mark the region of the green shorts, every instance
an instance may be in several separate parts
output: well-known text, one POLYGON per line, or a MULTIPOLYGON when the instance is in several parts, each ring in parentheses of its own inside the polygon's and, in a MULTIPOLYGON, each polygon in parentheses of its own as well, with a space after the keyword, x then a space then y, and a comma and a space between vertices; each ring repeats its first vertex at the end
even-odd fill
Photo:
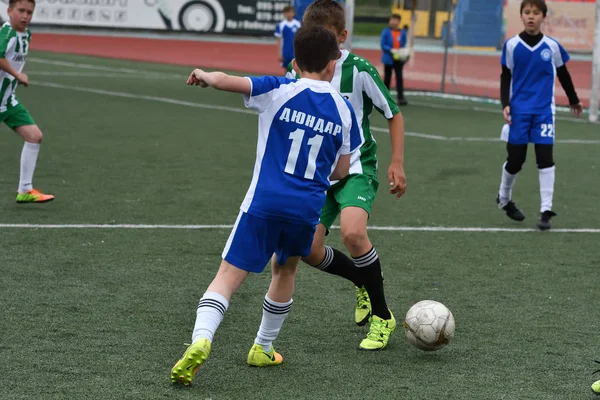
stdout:
POLYGON ((331 226, 343 208, 350 207, 358 207, 363 209, 370 214, 372 207, 379 185, 378 180, 374 177, 361 174, 352 174, 342 180, 334 185, 328 190, 326 202, 321 212, 320 223, 324 225, 329 230, 331 226))
POLYGON ((26 108, 19 102, 18 105, 3 113, 0 113, 0 123, 3 122, 9 127, 14 130, 16 128, 21 126, 32 125, 37 125, 33 119, 26 108))

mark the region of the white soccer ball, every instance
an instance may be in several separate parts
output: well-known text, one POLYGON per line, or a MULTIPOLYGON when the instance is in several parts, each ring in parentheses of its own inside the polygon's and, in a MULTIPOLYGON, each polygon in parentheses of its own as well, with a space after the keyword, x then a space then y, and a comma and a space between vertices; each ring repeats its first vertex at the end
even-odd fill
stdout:
POLYGON ((453 339, 455 330, 455 321, 451 312, 446 306, 439 302, 432 300, 424 300, 413 305, 407 312, 404 323, 405 334, 409 342, 416 347, 425 351, 435 351, 447 345, 453 339))

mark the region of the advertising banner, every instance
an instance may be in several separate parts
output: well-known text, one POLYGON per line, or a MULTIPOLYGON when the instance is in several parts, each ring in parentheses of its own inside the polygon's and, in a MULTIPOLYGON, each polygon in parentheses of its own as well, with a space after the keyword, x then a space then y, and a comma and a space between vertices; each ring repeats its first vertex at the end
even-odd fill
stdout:
MULTIPOLYGON (((114 28, 131 29, 166 30, 272 36, 277 23, 283 19, 282 9, 290 4, 289 0, 148 0, 38 0, 32 23, 45 25, 114 28)), ((0 0, 0 19, 7 21, 7 0, 0 0)))
MULTIPOLYGON (((591 52, 593 48, 594 38, 595 16, 596 0, 583 0, 571 1, 551 0, 547 2, 549 11, 546 19, 542 27, 542 32, 547 35, 559 41, 563 47, 569 51, 584 52, 591 52)), ((520 10, 521 0, 507 0, 505 5, 504 12, 506 23, 506 37, 509 38, 523 31, 523 24, 520 17, 520 10)))

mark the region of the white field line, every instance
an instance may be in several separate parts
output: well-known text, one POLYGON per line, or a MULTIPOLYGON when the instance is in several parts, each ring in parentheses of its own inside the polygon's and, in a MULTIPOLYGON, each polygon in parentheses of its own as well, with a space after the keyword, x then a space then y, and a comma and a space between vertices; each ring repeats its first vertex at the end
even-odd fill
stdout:
MULTIPOLYGON (((75 68, 124 73, 125 75, 118 75, 113 78, 135 77, 139 79, 152 79, 175 78, 180 79, 183 75, 172 73, 165 73, 156 71, 126 68, 118 68, 81 63, 77 63, 55 60, 32 57, 27 59, 29 62, 75 68)), ((407 94, 412 96, 429 97, 460 100, 464 101, 466 100, 476 102, 492 104, 500 104, 500 100, 490 99, 485 99, 474 96, 469 96, 454 94, 417 91, 407 91, 407 94)), ((478 111, 498 114, 496 110, 473 106, 458 106, 416 102, 412 104, 431 108, 450 109, 464 111, 478 111)), ((555 119, 573 122, 584 123, 590 123, 584 118, 574 118, 558 115, 555 119)), ((569 112, 568 107, 557 107, 558 111, 569 112)), ((91 77, 95 76, 102 77, 101 75, 88 75, 91 77)), ((392 94, 396 94, 395 90, 392 90, 392 94)), ((66 72, 64 76, 69 76, 66 72)), ((105 76, 109 78, 114 76, 105 76)))
MULTIPOLYGON (((109 96, 145 100, 192 107, 237 113, 255 115, 257 112, 247 109, 214 105, 180 100, 158 96, 143 95, 124 92, 119 92, 85 87, 47 82, 31 81, 32 84, 47 87, 109 96)), ((487 137, 489 138, 465 137, 451 137, 411 132, 405 132, 406 136, 416 137, 426 139, 442 141, 486 142, 500 142, 500 138, 487 137)), ((600 144, 600 140, 586 140, 570 139, 568 140, 557 140, 556 143, 593 144, 600 144)), ((373 131, 380 132, 389 132, 384 128, 372 127, 373 131)))
MULTIPOLYGON (((222 224, 208 225, 180 225, 158 224, 0 224, 0 229, 86 229, 90 230, 107 229, 125 229, 148 230, 207 230, 232 229, 233 225, 222 224)), ((474 227, 421 227, 399 226, 369 226, 368 229, 374 231, 426 232, 465 232, 488 233, 508 233, 512 232, 516 233, 539 232, 537 229, 519 228, 474 227)), ((580 229, 553 229, 548 232, 559 233, 600 233, 600 229, 588 228, 582 228, 580 229)), ((339 229, 339 226, 332 226, 332 229, 339 229)))

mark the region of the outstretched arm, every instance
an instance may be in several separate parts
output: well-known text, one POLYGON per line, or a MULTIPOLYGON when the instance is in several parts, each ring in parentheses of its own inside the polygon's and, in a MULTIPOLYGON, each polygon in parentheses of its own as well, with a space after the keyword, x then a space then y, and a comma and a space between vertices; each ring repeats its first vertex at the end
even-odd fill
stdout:
POLYGON ((187 85, 194 85, 204 87, 212 87, 219 90, 243 94, 249 96, 251 93, 251 83, 247 78, 229 75, 222 72, 206 72, 200 69, 195 69, 191 74, 187 81, 187 85))

